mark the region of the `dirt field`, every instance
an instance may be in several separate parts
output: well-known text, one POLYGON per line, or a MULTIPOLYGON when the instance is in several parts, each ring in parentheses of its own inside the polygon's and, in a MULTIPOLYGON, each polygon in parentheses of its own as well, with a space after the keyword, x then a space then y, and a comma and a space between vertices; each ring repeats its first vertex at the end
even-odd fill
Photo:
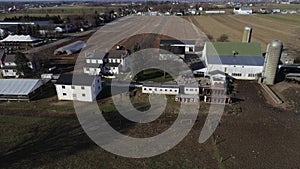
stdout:
MULTIPOLYGON (((298 140, 300 139, 299 135, 300 119, 298 114, 295 114, 295 109, 287 110, 276 108, 271 105, 265 103, 265 98, 263 97, 261 89, 258 84, 244 81, 242 81, 237 83, 236 88, 238 91, 237 97, 244 100, 239 103, 242 109, 242 112, 236 116, 223 116, 222 123, 215 134, 219 136, 220 143, 219 146, 221 154, 224 160, 224 165, 228 168, 299 168, 300 164, 299 161, 300 157, 298 140)), ((282 92, 285 93, 289 93, 295 91, 295 88, 288 88, 282 92)), ((290 95, 293 101, 297 101, 299 96, 290 95)))
POLYGON ((235 15, 217 15, 203 16, 185 17, 189 20, 202 30, 204 33, 212 35, 216 40, 222 34, 228 35, 230 41, 241 41, 243 32, 245 26, 249 26, 253 28, 253 42, 261 43, 264 52, 265 51, 267 44, 273 40, 278 39, 284 42, 284 45, 286 48, 291 47, 297 49, 300 42, 299 36, 300 26, 300 15, 296 14, 297 15, 251 15, 247 16, 235 15))

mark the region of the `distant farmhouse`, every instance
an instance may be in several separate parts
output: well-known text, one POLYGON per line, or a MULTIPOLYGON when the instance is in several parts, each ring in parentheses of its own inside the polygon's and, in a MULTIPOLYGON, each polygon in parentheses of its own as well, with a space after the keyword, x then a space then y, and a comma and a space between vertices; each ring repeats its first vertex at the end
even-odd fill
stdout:
MULTIPOLYGON (((0 64, 1 69, 1 73, 2 77, 6 77, 4 78, 11 77, 18 77, 19 75, 17 73, 17 64, 15 62, 16 58, 15 60, 16 55, 14 54, 4 54, 1 60, 1 66, 0 64)), ((35 69, 34 65, 32 61, 28 61, 27 64, 28 67, 33 70, 35 69)))
POLYGON ((85 59, 86 62, 83 69, 84 69, 84 73, 90 75, 100 75, 103 70, 103 66, 104 62, 103 60, 106 54, 106 53, 101 52, 101 53, 93 51, 94 52, 88 53, 85 59))
POLYGON ((124 49, 120 49, 118 50, 113 50, 111 51, 105 56, 104 61, 105 62, 104 69, 103 73, 106 74, 113 75, 117 75, 128 70, 130 66, 130 61, 129 54, 128 50, 124 49))
POLYGON ((233 11, 234 14, 238 14, 245 15, 252 14, 253 12, 254 11, 250 8, 243 7, 241 8, 237 7, 239 8, 234 8, 233 11))
POLYGON ((62 74, 57 81, 55 85, 57 94, 59 100, 70 100, 87 102, 91 102, 95 101, 97 96, 102 90, 102 86, 101 77, 99 76, 78 75, 74 75, 74 78, 72 74, 62 74))

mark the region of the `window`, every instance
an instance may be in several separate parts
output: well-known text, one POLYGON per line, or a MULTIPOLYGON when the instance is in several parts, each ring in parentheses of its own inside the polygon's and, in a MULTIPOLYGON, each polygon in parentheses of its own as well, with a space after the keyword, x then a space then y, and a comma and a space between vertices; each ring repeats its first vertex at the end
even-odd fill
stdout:
POLYGON ((177 92, 177 90, 173 90, 176 92, 177 92))
POLYGON ((87 94, 82 94, 82 97, 85 97, 86 95, 87 94))
POLYGON ((163 91, 161 88, 160 91, 163 91))
POLYGON ((98 87, 99 91, 101 88, 99 85, 98 87))
POLYGON ((170 89, 170 92, 172 92, 172 89, 170 89))
POLYGON ((242 74, 240 73, 232 73, 232 76, 242 76, 242 74))
POLYGON ((75 86, 71 86, 72 89, 75 89, 75 86))
POLYGON ((256 77, 256 74, 248 74, 248 77, 256 77))
POLYGON ((14 70, 13 68, 13 72, 16 72, 15 68, 14 70))
POLYGON ((86 71, 89 71, 89 68, 86 68, 86 71))
POLYGON ((86 88, 83 86, 80 88, 83 90, 86 88))
POLYGON ((10 72, 7 70, 5 70, 5 72, 10 72))
POLYGON ((194 89, 190 89, 190 91, 194 91, 194 89))
POLYGON ((67 94, 68 93, 63 93, 63 96, 66 96, 67 94))
POLYGON ((165 93, 166 92, 169 90, 165 89, 165 93))
POLYGON ((73 98, 76 98, 78 96, 75 94, 73 94, 73 98))
POLYGON ((62 89, 65 89, 65 86, 62 86, 62 89))
POLYGON ((144 88, 144 91, 148 90, 146 89, 148 88, 144 88))

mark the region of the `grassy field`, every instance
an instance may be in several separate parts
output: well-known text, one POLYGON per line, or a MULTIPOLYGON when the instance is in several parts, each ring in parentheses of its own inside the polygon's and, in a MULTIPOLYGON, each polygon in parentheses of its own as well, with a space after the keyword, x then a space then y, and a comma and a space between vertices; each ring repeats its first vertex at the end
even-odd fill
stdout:
POLYGON ((253 42, 261 43, 263 51, 265 51, 267 44, 273 40, 277 39, 281 40, 286 48, 297 49, 299 48, 300 38, 299 40, 300 25, 300 14, 288 14, 286 15, 249 15, 245 16, 237 15, 218 15, 202 16, 188 17, 187 19, 189 20, 202 30, 205 33, 211 35, 216 39, 221 35, 224 34, 228 35, 230 41, 241 41, 244 27, 249 26, 253 28, 253 42))
POLYGON ((29 8, 24 10, 24 11, 16 13, 12 13, 6 14, 8 13, 2 14, 1 12, 0 16, 0 20, 2 20, 6 17, 10 17, 9 18, 16 16, 25 16, 23 15, 30 16, 43 16, 47 15, 54 16, 58 16, 58 15, 62 17, 70 15, 75 15, 81 14, 79 15, 88 14, 93 14, 96 12, 100 13, 108 12, 111 10, 116 10, 116 8, 115 7, 95 6, 80 6, 76 5, 78 6, 64 6, 56 7, 36 8, 29 8))
POLYGON ((62 14, 69 13, 67 14, 89 13, 94 13, 97 11, 98 13, 102 13, 116 8, 111 7, 97 6, 61 6, 59 7, 55 7, 37 8, 30 8, 25 11, 25 13, 36 14, 40 14, 47 13, 45 14, 58 13, 62 14))

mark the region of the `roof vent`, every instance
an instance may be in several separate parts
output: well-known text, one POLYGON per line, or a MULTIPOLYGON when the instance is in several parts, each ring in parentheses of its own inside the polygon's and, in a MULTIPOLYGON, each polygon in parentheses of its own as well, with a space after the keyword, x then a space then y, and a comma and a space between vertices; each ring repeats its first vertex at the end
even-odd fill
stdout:
POLYGON ((232 51, 233 55, 236 56, 239 54, 237 51, 232 51))

